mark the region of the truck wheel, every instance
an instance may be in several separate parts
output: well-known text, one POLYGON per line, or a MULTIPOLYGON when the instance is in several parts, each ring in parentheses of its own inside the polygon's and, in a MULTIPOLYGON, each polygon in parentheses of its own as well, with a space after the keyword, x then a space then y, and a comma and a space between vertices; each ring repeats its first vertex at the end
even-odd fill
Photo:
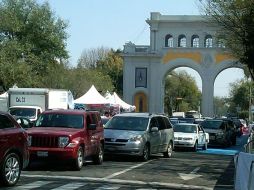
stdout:
POLYGON ((74 161, 74 170, 78 170, 77 171, 81 170, 82 167, 84 162, 84 152, 82 147, 80 146, 77 152, 76 159, 74 161))
POLYGON ((18 155, 14 153, 10 153, 5 157, 2 165, 0 169, 0 178, 4 185, 7 186, 14 186, 18 181, 21 173, 22 167, 21 169, 21 164, 20 159, 18 155))
POLYGON ((104 152, 103 145, 100 143, 99 149, 97 154, 93 157, 93 161, 94 163, 99 165, 102 164, 104 155, 104 152))
POLYGON ((172 142, 169 142, 167 149, 167 151, 165 152, 163 152, 163 156, 166 158, 168 158, 172 156, 173 148, 172 142))

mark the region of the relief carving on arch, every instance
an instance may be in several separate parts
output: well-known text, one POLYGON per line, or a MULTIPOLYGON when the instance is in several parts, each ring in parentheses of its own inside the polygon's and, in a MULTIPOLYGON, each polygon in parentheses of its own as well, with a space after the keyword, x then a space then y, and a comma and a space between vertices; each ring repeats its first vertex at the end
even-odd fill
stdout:
POLYGON ((207 54, 209 53, 203 55, 202 64, 201 65, 207 68, 211 67, 213 65, 214 61, 212 56, 210 55, 212 54, 207 54))

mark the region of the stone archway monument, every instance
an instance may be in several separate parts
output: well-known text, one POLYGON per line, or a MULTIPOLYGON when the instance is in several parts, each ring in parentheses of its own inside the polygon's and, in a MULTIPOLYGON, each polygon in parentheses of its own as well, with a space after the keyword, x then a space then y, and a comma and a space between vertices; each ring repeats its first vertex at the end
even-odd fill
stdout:
POLYGON ((214 116, 214 82, 219 73, 228 68, 243 68, 243 65, 239 63, 228 54, 224 45, 220 39, 216 39, 216 32, 219 28, 207 22, 203 16, 189 16, 185 15, 181 16, 165 15, 156 12, 152 12, 150 18, 146 21, 150 26, 150 45, 136 45, 131 42, 126 43, 124 46, 123 59, 124 57, 123 83, 123 94, 125 101, 135 105, 138 112, 151 112, 164 113, 164 92, 165 86, 164 81, 167 74, 174 69, 180 67, 188 67, 193 69, 199 73, 202 81, 202 91, 201 112, 203 116, 214 116))

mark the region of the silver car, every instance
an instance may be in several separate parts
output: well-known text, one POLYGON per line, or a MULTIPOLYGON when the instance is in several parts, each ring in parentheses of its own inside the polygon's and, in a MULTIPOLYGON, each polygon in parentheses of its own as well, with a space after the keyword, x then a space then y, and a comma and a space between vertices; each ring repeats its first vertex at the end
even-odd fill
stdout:
POLYGON ((164 157, 171 157, 174 144, 174 136, 173 129, 172 125, 167 117, 163 115, 152 114, 146 113, 125 113, 116 115, 106 124, 104 129, 105 145, 104 150, 105 154, 122 154, 138 156, 142 158, 145 162, 149 159, 151 154, 163 153, 164 157))

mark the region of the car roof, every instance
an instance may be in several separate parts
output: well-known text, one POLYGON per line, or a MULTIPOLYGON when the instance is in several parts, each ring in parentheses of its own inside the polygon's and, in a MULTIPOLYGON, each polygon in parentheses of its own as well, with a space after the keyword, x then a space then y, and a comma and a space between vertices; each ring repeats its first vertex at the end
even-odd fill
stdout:
POLYGON ((175 124, 175 126, 180 125, 192 126, 195 125, 193 126, 198 126, 200 124, 192 123, 179 123, 175 124))
POLYGON ((129 113, 123 113, 115 115, 114 118, 115 116, 120 117, 139 117, 150 118, 155 116, 159 116, 166 117, 165 115, 159 114, 150 113, 146 112, 140 113, 135 112, 131 112, 129 113))
POLYGON ((47 110, 42 113, 47 114, 78 114, 93 113, 100 113, 97 111, 88 111, 84 110, 72 109, 64 110, 66 109, 56 109, 54 110, 47 110))

